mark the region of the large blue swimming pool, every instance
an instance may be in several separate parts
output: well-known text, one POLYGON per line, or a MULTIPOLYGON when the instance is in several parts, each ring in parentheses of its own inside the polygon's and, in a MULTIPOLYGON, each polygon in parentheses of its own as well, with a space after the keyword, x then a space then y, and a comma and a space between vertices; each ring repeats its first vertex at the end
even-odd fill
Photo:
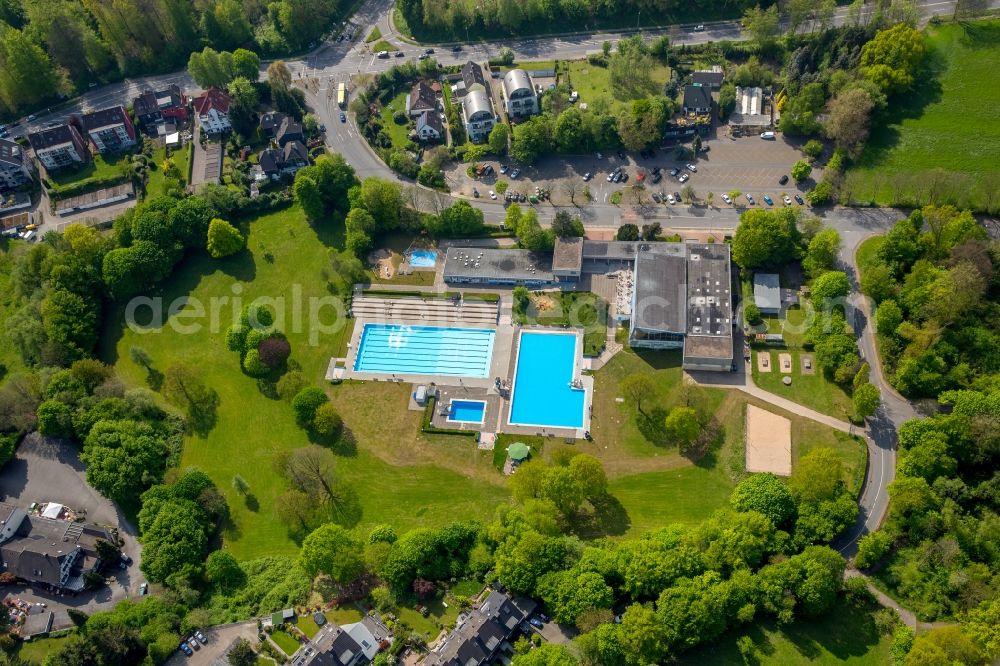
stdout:
POLYGON ((577 342, 577 336, 573 334, 529 332, 524 330, 520 335, 518 357, 509 422, 513 424, 537 426, 581 428, 584 422, 585 390, 572 388, 570 384, 574 377, 577 342))
POLYGON ((465 377, 489 377, 495 334, 495 329, 486 329, 406 326, 399 325, 366 324, 360 340, 354 370, 360 372, 454 376, 465 377))

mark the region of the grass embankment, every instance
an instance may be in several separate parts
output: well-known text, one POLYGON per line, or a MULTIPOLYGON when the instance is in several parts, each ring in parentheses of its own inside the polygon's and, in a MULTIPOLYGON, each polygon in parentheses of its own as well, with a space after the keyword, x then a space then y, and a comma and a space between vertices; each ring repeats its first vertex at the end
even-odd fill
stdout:
POLYGON ((366 43, 371 43, 379 40, 382 36, 379 26, 374 27, 365 40, 366 43))
POLYGON ((788 626, 779 626, 771 620, 757 622, 748 631, 727 633, 711 644, 684 653, 676 663, 683 665, 711 666, 749 663, 743 659, 737 646, 737 639, 743 635, 750 636, 757 650, 757 659, 752 662, 764 666, 879 666, 892 662, 890 652, 891 638, 879 634, 871 612, 853 605, 842 598, 825 616, 814 620, 799 620, 788 626))
POLYGON ((595 374, 595 391, 593 403, 593 445, 578 443, 576 447, 601 459, 610 476, 609 492, 618 501, 617 524, 604 526, 606 533, 636 536, 645 531, 673 523, 695 524, 726 503, 732 489, 745 472, 745 412, 747 404, 753 404, 790 419, 793 463, 812 448, 826 446, 838 451, 845 466, 845 480, 854 491, 859 487, 865 464, 864 447, 848 435, 774 407, 738 392, 683 384, 679 352, 635 352, 626 348, 595 374), (707 437, 710 443, 700 457, 690 459, 680 454, 674 443, 658 439, 660 423, 673 406, 689 404, 708 416, 707 437), (654 381, 656 392, 642 403, 648 419, 637 418, 635 406, 618 401, 620 380, 633 373, 648 374, 654 381))
MULTIPOLYGON (((216 425, 206 437, 187 438, 180 467, 197 467, 209 474, 230 502, 231 522, 223 532, 224 547, 242 560, 268 555, 293 555, 299 550, 276 515, 275 503, 288 486, 273 464, 277 454, 309 444, 307 434, 296 426, 290 404, 264 396, 255 380, 241 373, 238 357, 225 348, 225 332, 232 319, 232 303, 223 302, 219 324, 214 330, 205 324, 196 332, 182 336, 169 323, 141 334, 113 323, 103 332, 104 355, 132 385, 146 385, 146 373, 128 359, 131 345, 146 348, 159 372, 181 362, 200 369, 206 383, 220 394, 216 425), (232 477, 238 473, 248 482, 254 502, 244 502, 232 488, 232 477)), ((362 530, 379 523, 392 524, 400 533, 414 527, 442 525, 457 519, 489 519, 494 506, 508 495, 492 468, 489 455, 453 438, 418 436, 420 413, 407 411, 408 386, 388 383, 347 384, 329 389, 335 404, 357 442, 357 450, 338 459, 337 478, 357 499, 355 519, 362 530)), ((232 298, 236 288, 244 304, 258 297, 284 298, 286 323, 282 327, 291 342, 293 361, 299 364, 309 381, 320 385, 330 358, 342 351, 351 329, 319 334, 310 345, 309 299, 329 296, 322 273, 327 267, 328 247, 342 243, 342 222, 330 220, 317 229, 308 225, 297 207, 252 220, 249 226, 248 250, 225 260, 211 260, 206 254, 188 257, 159 294, 167 304, 184 295, 201 301, 208 312, 213 299, 232 298), (293 294, 300 290, 304 325, 299 330, 292 326, 293 294), (265 250, 274 256, 273 262, 264 259, 265 250)), ((323 309, 320 319, 329 326, 335 322, 333 307, 323 309)), ((113 312, 110 321, 121 322, 121 312, 113 312)))
POLYGON ((583 352, 585 356, 598 356, 606 344, 608 303, 598 296, 589 292, 538 292, 531 294, 527 313, 517 315, 521 323, 551 326, 574 327, 582 327, 584 332, 583 352))
POLYGON ((881 205, 921 205, 927 203, 952 203, 982 211, 1000 211, 1000 123, 996 122, 995 111, 1000 105, 1000 32, 1000 20, 978 22, 947 23, 926 28, 927 59, 925 71, 919 75, 914 91, 891 101, 890 122, 875 130, 856 166, 848 174, 852 201, 863 203, 874 202, 881 205))

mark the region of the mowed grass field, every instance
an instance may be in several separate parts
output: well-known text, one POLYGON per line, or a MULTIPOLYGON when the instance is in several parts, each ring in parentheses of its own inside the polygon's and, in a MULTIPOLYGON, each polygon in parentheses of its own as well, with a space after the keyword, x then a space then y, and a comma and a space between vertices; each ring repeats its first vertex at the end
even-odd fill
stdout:
MULTIPOLYGON (((221 321, 215 331, 206 325, 191 334, 179 334, 170 324, 138 332, 111 323, 102 338, 106 346, 103 355, 131 385, 146 386, 146 372, 129 359, 130 346, 140 346, 149 352, 159 373, 176 363, 196 367, 220 398, 217 422, 206 437, 187 437, 180 467, 197 467, 209 474, 230 502, 231 521, 223 532, 224 547, 241 559, 296 553, 298 548, 275 513, 276 500, 288 486, 273 464, 277 454, 309 444, 307 434, 296 426, 290 404, 263 395, 255 380, 241 373, 238 356, 225 347, 225 332, 232 320, 232 306, 220 307, 221 321), (231 487, 235 473, 247 480, 255 502, 245 502, 231 487)), ((491 471, 489 456, 479 456, 467 438, 442 437, 417 443, 420 413, 406 410, 408 387, 384 383, 332 387, 333 400, 357 441, 356 452, 338 458, 337 476, 357 501, 355 522, 362 529, 384 521, 401 532, 417 526, 442 525, 457 519, 489 519, 495 505, 509 496, 501 478, 491 471)), ((209 312, 213 298, 239 296, 245 304, 258 297, 286 299, 285 331, 292 345, 292 359, 312 383, 320 386, 330 357, 343 346, 343 331, 321 335, 310 345, 310 326, 295 329, 291 321, 294 293, 301 293, 303 321, 308 322, 309 298, 329 296, 321 271, 326 267, 328 248, 342 237, 342 222, 327 221, 318 232, 306 222, 298 207, 260 217, 249 224, 248 250, 225 260, 214 260, 203 254, 186 258, 159 294, 166 304, 183 295, 200 300, 209 312), (264 260, 264 249, 274 255, 273 263, 264 260)), ((331 307, 322 312, 324 324, 335 322, 331 307)), ((121 311, 109 314, 111 322, 122 321, 121 311)))
MULTIPOLYGON (((613 115, 630 103, 628 99, 617 94, 611 83, 609 68, 592 65, 585 60, 577 60, 568 62, 571 87, 579 93, 580 101, 592 106, 598 98, 602 97, 606 99, 613 115)), ((652 68, 651 78, 657 90, 662 94, 663 87, 670 77, 670 68, 658 63, 652 68)))
POLYGON ((824 616, 815 620, 799 620, 789 626, 779 627, 772 621, 758 622, 746 633, 755 643, 757 660, 745 663, 735 642, 744 632, 729 632, 711 643, 682 654, 676 663, 691 666, 718 666, 747 663, 756 663, 762 666, 881 666, 892 662, 890 652, 891 638, 879 635, 870 612, 850 604, 841 597, 836 606, 824 616))
POLYGON ((974 207, 979 210, 1000 210, 1000 128, 995 111, 1000 105, 1000 20, 931 26, 926 29, 927 71, 918 78, 914 91, 890 103, 897 116, 873 134, 857 165, 848 174, 853 201, 883 204, 940 202, 974 207))
POLYGON ((753 379, 755 384, 765 390, 803 405, 825 414, 847 421, 853 412, 852 398, 839 386, 825 377, 817 366, 816 353, 770 346, 753 350, 753 379), (757 356, 759 352, 771 353, 771 372, 760 372, 758 368, 757 356), (791 375, 780 372, 779 357, 783 352, 791 354, 791 375), (802 372, 801 355, 812 356, 814 373, 810 375, 802 372), (781 381, 787 376, 792 377, 792 384, 786 387, 781 381))
POLYGON ((579 442, 576 447, 601 459, 609 475, 609 492, 618 502, 617 525, 604 526, 609 534, 632 536, 673 523, 692 525, 702 520, 727 503, 732 488, 745 474, 745 416, 747 404, 753 404, 791 419, 793 470, 796 461, 811 449, 822 446, 836 449, 844 464, 844 479, 853 490, 859 489, 866 462, 866 453, 862 444, 846 434, 774 407, 740 392, 684 385, 678 352, 636 352, 624 349, 595 374, 595 392, 593 406, 593 443, 579 442), (681 455, 673 443, 656 444, 648 440, 638 424, 634 405, 617 401, 622 395, 618 387, 623 378, 634 373, 648 374, 654 381, 657 392, 642 404, 648 415, 682 404, 690 404, 710 415, 713 443, 703 455, 693 460, 681 455))

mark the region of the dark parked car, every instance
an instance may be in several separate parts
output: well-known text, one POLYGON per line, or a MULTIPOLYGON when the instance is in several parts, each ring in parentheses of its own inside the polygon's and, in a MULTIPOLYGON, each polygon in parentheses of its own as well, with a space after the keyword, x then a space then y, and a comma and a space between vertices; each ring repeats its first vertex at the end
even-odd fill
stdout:
POLYGON ((425 50, 425 54, 427 54, 429 55, 434 53, 434 49, 433 48, 429 48, 425 50))
POLYGON ((788 181, 788 176, 786 175, 782 175, 779 179, 779 184, 781 185, 785 185, 788 181))
POLYGON ((400 58, 405 56, 404 52, 400 51, 395 52, 395 56, 396 58, 400 58))
POLYGON ((193 651, 188 645, 185 640, 185 642, 181 642, 179 647, 182 652, 188 657, 193 656, 193 651))
POLYGON ((538 617, 533 616, 529 619, 529 623, 534 627, 539 629, 543 628, 544 624, 538 617))
POLYGON ((654 167, 651 171, 652 174, 657 175, 655 174, 660 174, 661 170, 661 167, 657 166, 658 167, 654 167))
POLYGON ((659 195, 658 194, 654 192, 651 196, 655 203, 661 203, 661 199, 659 195))
POLYGON ((653 174, 652 183, 656 184, 660 182, 662 178, 662 174, 658 173, 653 174))
POLYGON ((794 197, 795 201, 800 205, 804 205, 804 201, 802 197, 800 195, 796 194, 794 197))
POLYGON ((680 171, 677 167, 671 169, 669 173, 671 177, 676 177, 680 171))
POLYGON ((451 48, 452 53, 453 52, 458 52, 462 51, 462 46, 460 45, 456 45, 451 48))

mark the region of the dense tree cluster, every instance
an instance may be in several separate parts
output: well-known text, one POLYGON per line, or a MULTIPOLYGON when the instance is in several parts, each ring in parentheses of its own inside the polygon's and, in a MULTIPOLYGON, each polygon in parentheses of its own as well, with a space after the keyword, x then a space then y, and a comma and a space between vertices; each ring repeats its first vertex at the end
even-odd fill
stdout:
POLYGON ((240 354, 241 367, 247 375, 258 378, 279 376, 287 370, 287 362, 291 352, 290 344, 284 334, 275 324, 273 311, 267 305, 255 302, 244 306, 238 319, 226 332, 226 343, 229 350, 240 354))
POLYGON ((936 397, 943 389, 988 388, 1000 372, 999 339, 996 332, 997 317, 993 303, 997 282, 997 247, 968 211, 959 211, 950 207, 926 207, 897 222, 880 244, 875 263, 864 268, 861 289, 877 302, 876 327, 880 340, 880 348, 890 381, 903 394, 910 397, 936 397))
POLYGON ((219 523, 228 513, 226 502, 209 477, 199 470, 188 470, 173 483, 153 486, 141 496, 142 506, 138 516, 140 540, 143 545, 142 570, 150 581, 164 583, 182 593, 199 585, 204 573, 204 564, 210 537, 219 523))
POLYGON ((0 11, 0 116, 26 111, 44 100, 86 89, 89 82, 175 69, 187 62, 192 52, 197 52, 190 63, 195 80, 202 85, 224 85, 237 75, 257 80, 257 52, 266 55, 279 55, 305 47, 325 31, 341 6, 337 0, 280 0, 268 4, 221 0, 194 2, 190 0, 122 0, 113 4, 92 0, 5 0, 0 11), (221 54, 213 49, 233 50, 221 54))

